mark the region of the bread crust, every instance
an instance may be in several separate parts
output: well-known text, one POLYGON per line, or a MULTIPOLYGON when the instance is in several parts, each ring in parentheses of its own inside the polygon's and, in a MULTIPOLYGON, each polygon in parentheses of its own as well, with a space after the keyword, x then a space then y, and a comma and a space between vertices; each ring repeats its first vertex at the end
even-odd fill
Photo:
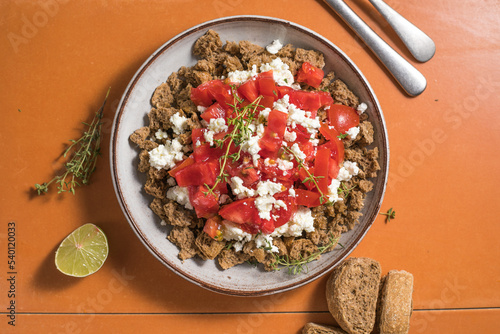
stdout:
POLYGON ((367 258, 350 258, 344 262, 333 271, 327 283, 326 294, 328 306, 330 312, 342 329, 351 334, 366 334, 372 332, 375 322, 377 301, 378 297, 381 274, 380 264, 375 260, 367 258))
POLYGON ((328 326, 310 322, 305 325, 302 331, 302 334, 347 334, 345 331, 340 328, 336 327, 328 326))
POLYGON ((380 334, 403 334, 409 332, 410 324, 410 319, 412 311, 412 301, 413 285, 414 279, 411 273, 404 271, 391 270, 385 277, 381 291, 380 310, 379 309, 380 316, 378 328, 380 334))

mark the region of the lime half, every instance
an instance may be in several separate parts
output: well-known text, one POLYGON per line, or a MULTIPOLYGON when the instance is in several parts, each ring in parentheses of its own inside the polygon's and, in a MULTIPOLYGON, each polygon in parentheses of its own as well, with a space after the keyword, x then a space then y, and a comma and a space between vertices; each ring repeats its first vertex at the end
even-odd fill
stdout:
POLYGON ((84 277, 94 273, 99 270, 107 258, 109 249, 107 239, 102 230, 95 225, 88 223, 76 229, 63 240, 56 252, 55 259, 55 263, 58 270, 67 275, 75 277, 84 277))

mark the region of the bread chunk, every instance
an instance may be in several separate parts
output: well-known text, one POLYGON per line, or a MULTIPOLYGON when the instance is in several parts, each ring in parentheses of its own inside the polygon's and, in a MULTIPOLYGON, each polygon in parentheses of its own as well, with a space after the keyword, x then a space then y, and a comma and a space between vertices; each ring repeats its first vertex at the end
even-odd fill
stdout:
POLYGON ((367 258, 349 258, 333 271, 327 283, 326 294, 329 310, 339 325, 346 331, 351 334, 363 334, 372 332, 375 322, 377 301, 381 274, 381 269, 380 265, 377 261, 367 258))
POLYGON ((302 331, 302 334, 346 334, 346 332, 340 328, 318 324, 310 322, 305 325, 302 331))
POLYGON ((383 279, 383 285, 381 289, 379 307, 377 311, 377 328, 380 334, 401 334, 408 333, 410 325, 410 319, 412 311, 413 275, 405 271, 391 270, 383 279))

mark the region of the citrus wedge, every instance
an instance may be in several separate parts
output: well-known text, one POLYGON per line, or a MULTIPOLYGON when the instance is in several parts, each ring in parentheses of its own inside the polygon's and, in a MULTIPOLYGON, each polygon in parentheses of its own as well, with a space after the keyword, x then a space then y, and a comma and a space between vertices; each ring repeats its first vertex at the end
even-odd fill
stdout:
POLYGON ((107 258, 109 249, 107 239, 102 230, 95 225, 88 223, 76 229, 63 240, 56 252, 55 259, 55 263, 58 270, 67 275, 75 277, 84 277, 94 273, 100 269, 107 258))

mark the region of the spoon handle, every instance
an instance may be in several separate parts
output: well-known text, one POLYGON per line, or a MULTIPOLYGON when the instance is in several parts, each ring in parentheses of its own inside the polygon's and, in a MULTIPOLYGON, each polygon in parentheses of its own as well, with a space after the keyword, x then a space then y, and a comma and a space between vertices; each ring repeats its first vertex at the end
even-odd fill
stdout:
POLYGON ((375 54, 405 91, 411 96, 416 96, 420 94, 425 90, 427 83, 425 78, 422 74, 395 51, 372 30, 359 16, 354 13, 350 7, 341 0, 324 0, 357 34, 375 54))
POLYGON ((369 0, 372 4, 382 15, 395 31, 413 56, 420 62, 425 62, 431 59, 435 53, 436 47, 432 39, 417 27, 410 22, 393 9, 382 0, 369 0))

